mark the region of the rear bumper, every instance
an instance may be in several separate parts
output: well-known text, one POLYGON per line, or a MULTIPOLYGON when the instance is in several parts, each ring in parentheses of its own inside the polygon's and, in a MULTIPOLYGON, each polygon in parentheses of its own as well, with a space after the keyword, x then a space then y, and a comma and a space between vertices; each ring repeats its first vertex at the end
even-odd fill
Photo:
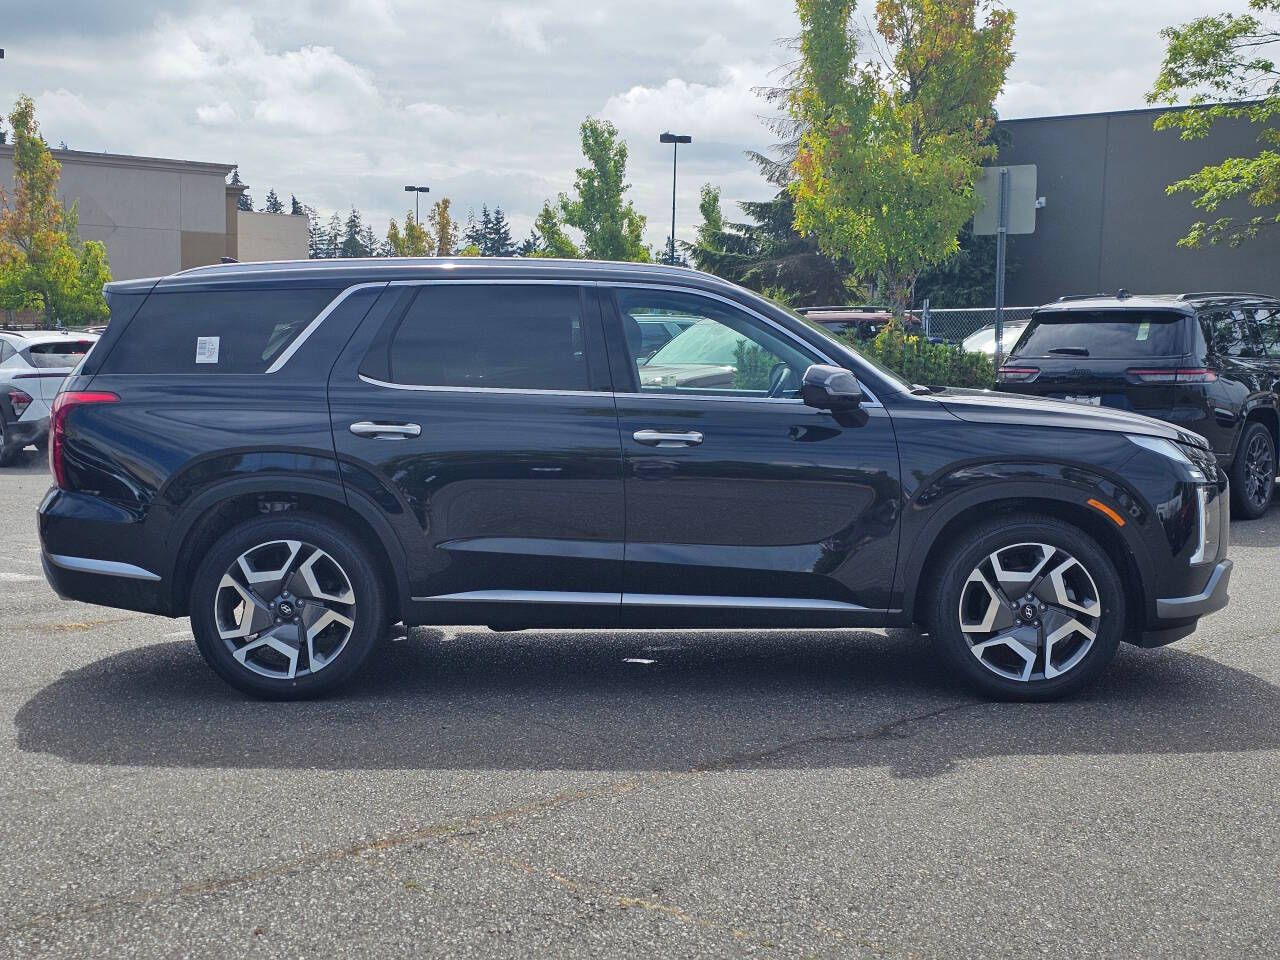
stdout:
POLYGON ((59 596, 66 599, 148 613, 166 613, 160 591, 160 578, 149 571, 127 565, 61 555, 52 555, 42 552, 42 564, 45 576, 50 585, 59 596))
POLYGON ((1155 603, 1156 609, 1156 618, 1141 635, 1140 645, 1146 647, 1162 646, 1187 636, 1194 631, 1200 618, 1224 608, 1230 600, 1228 590, 1233 564, 1230 559, 1224 559, 1215 565, 1204 588, 1194 595, 1168 598, 1158 598, 1155 603))
POLYGON ((47 416, 36 419, 15 421, 5 424, 5 437, 6 445, 26 445, 37 442, 48 434, 49 426, 49 419, 47 416))

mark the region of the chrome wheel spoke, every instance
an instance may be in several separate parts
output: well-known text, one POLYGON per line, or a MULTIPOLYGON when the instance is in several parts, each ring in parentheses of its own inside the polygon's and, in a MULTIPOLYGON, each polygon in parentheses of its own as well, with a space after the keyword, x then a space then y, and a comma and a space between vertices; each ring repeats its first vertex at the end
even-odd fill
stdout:
POLYGON ((354 631, 356 619, 356 595, 348 575, 333 556, 314 545, 294 540, 278 540, 261 544, 242 553, 222 577, 214 596, 214 615, 219 635, 236 661, 252 672, 267 677, 290 680, 315 673, 334 662, 346 647, 354 631))
POLYGON ((959 626, 972 653, 987 669, 1002 677, 1021 682, 1053 679, 1073 669, 1084 659, 1097 637, 1103 612, 1095 581, 1081 562, 1060 548, 1041 543, 1022 543, 1000 548, 982 560, 965 581, 959 601, 959 626))

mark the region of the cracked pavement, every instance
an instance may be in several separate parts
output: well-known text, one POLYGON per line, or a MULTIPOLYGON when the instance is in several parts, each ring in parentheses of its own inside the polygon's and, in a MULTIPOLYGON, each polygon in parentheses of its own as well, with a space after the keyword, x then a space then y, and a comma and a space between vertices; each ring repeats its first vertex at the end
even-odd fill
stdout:
POLYGON ((1104 680, 1073 701, 1042 706, 983 703, 952 685, 914 631, 499 633, 473 628, 420 629, 382 647, 370 668, 341 696, 317 703, 269 704, 242 699, 204 667, 182 622, 58 601, 41 577, 33 511, 49 480, 40 458, 0 472, 0 795, 4 804, 0 957, 80 956, 603 957, 1217 957, 1262 955, 1280 938, 1280 667, 1280 604, 1275 585, 1280 507, 1262 521, 1233 527, 1233 603, 1192 637, 1159 651, 1125 648, 1104 680))

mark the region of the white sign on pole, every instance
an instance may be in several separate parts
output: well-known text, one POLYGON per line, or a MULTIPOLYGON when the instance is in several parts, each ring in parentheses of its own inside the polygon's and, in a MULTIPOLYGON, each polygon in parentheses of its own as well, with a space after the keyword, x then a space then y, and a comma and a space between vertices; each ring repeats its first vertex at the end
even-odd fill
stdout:
POLYGON ((983 175, 975 184, 975 191, 982 202, 974 218, 973 229, 975 235, 996 235, 999 231, 999 206, 1001 171, 1008 170, 1007 219, 1007 234, 1031 234, 1035 232, 1037 189, 1037 169, 1034 164, 1024 165, 1009 165, 983 168, 983 175))

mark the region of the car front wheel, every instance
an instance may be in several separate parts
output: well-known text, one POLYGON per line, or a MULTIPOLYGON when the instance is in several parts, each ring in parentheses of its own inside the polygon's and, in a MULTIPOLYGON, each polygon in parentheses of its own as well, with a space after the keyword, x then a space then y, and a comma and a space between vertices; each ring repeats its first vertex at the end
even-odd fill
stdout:
POLYGON ((224 535, 205 556, 193 579, 190 600, 191 623, 197 644, 208 664, 231 685, 252 696, 281 700, 317 697, 346 681, 366 661, 385 623, 383 591, 374 562, 365 546, 345 528, 302 514, 247 520, 224 535))
POLYGON ((1024 515, 993 519, 972 531, 933 568, 937 581, 923 586, 931 589, 925 623, 942 657, 969 686, 986 696, 1004 700, 1047 701, 1070 695, 1098 676, 1114 656, 1123 635, 1125 619, 1124 593, 1115 567, 1101 547, 1082 530, 1049 516, 1024 515))

